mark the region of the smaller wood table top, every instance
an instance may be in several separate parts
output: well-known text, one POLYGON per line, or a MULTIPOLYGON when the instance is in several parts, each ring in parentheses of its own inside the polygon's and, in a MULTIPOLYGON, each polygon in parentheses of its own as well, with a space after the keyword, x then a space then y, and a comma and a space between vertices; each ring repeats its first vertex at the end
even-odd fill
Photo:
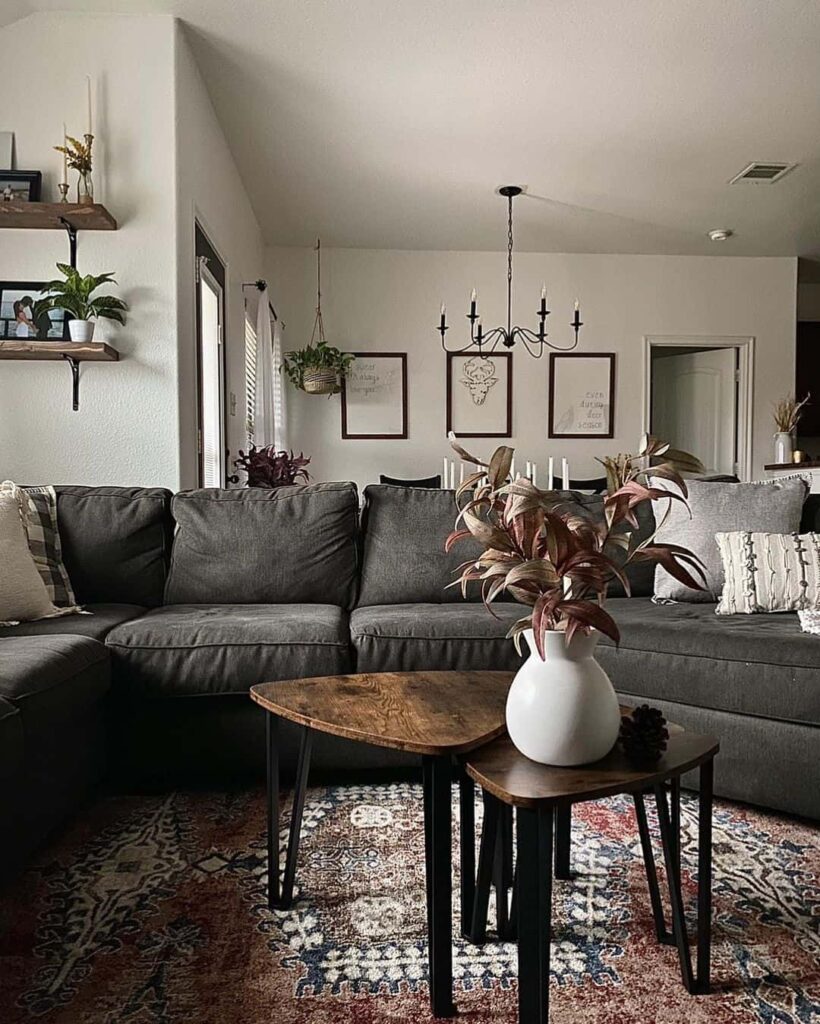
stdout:
POLYGON ((716 738, 670 728, 668 747, 660 761, 653 767, 646 769, 635 768, 617 746, 604 758, 590 765, 567 767, 543 765, 528 759, 515 748, 508 736, 503 736, 469 755, 464 761, 469 776, 484 789, 503 802, 516 806, 532 807, 542 802, 565 804, 597 799, 618 793, 639 791, 696 767, 713 757, 719 750, 719 742, 716 738))
POLYGON ((495 739, 505 732, 505 709, 507 694, 515 673, 492 671, 372 673, 321 677, 257 684, 250 689, 251 698, 271 713, 311 729, 379 746, 427 755, 464 754, 495 739))

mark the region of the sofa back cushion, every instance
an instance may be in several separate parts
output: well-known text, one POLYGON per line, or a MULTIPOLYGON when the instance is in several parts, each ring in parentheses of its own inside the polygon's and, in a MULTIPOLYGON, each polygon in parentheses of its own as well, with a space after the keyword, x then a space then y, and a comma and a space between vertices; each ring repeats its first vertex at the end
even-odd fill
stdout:
MULTIPOLYGON (((457 512, 452 491, 438 488, 424 488, 379 484, 366 487, 363 521, 363 560, 361 585, 358 604, 362 606, 421 603, 449 603, 463 600, 459 587, 444 589, 457 578, 456 569, 463 562, 480 555, 482 547, 470 540, 459 541, 448 554, 444 550, 446 538, 453 529, 457 512)), ((468 600, 480 600, 480 588, 473 583, 468 590, 468 600)))
POLYGON ((353 483, 326 483, 275 488, 203 489, 181 492, 173 497, 172 510, 177 527, 165 597, 167 604, 319 603, 350 607, 355 597, 357 575, 358 495, 353 483))
POLYGON ((162 604, 173 530, 170 508, 171 492, 161 488, 57 486, 57 516, 64 563, 78 603, 123 603, 152 607, 162 604))

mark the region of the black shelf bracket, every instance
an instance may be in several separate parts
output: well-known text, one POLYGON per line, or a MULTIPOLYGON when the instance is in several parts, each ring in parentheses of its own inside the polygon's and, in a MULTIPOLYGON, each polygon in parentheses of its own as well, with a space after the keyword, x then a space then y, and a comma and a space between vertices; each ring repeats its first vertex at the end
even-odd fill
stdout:
POLYGON ((69 354, 63 353, 62 358, 66 360, 70 367, 72 375, 72 405, 73 411, 79 411, 79 377, 80 365, 79 360, 69 354))
POLYGON ((69 248, 70 252, 69 261, 71 267, 76 269, 77 255, 77 228, 64 218, 60 216, 60 221, 67 233, 69 241, 69 248))

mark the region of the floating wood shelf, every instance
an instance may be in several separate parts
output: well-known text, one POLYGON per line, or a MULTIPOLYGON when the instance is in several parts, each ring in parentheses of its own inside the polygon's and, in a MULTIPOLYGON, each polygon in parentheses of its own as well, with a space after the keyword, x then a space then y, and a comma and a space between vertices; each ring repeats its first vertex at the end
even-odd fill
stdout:
POLYGON ((73 411, 79 410, 79 364, 83 361, 95 361, 111 362, 119 360, 119 352, 104 342, 96 343, 92 342, 86 343, 63 341, 31 341, 17 340, 0 342, 0 360, 41 361, 66 360, 71 368, 72 376, 72 385, 73 411))
POLYGON ((70 227, 74 230, 97 230, 112 231, 117 229, 117 221, 102 204, 23 202, 0 202, 0 228, 33 229, 62 229, 70 227))
POLYGON ((763 467, 768 471, 790 470, 795 473, 798 473, 802 470, 809 469, 816 469, 820 468, 820 461, 816 460, 808 460, 798 463, 792 462, 788 463, 772 464, 767 464, 763 467))

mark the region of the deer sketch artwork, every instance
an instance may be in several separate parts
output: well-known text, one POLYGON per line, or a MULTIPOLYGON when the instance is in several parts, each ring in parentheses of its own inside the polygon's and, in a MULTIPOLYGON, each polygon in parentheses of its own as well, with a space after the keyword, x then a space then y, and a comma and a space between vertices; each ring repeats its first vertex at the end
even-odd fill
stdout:
POLYGON ((498 381, 495 365, 491 359, 479 354, 466 361, 462 367, 463 376, 460 382, 469 390, 472 401, 476 405, 483 405, 491 389, 498 381))

